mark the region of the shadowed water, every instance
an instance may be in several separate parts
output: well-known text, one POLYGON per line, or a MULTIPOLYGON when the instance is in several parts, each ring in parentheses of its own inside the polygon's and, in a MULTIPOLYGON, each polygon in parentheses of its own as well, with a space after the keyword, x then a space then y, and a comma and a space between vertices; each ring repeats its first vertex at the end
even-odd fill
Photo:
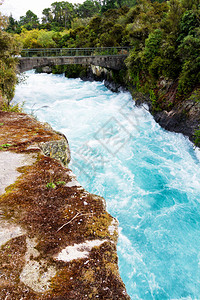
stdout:
POLYGON ((126 93, 115 94, 105 88, 102 82, 84 82, 79 79, 68 79, 59 75, 35 74, 27 72, 28 76, 26 84, 21 84, 17 87, 15 101, 20 102, 25 101, 25 108, 27 112, 32 112, 42 121, 49 122, 53 128, 62 132, 67 136, 72 154, 72 161, 70 166, 77 176, 80 183, 90 192, 103 196, 106 200, 109 213, 118 219, 120 232, 118 246, 119 265, 121 276, 132 299, 200 299, 200 293, 200 153, 198 149, 194 150, 192 144, 180 134, 170 133, 162 129, 153 119, 146 107, 139 108, 135 106, 130 94, 126 93))

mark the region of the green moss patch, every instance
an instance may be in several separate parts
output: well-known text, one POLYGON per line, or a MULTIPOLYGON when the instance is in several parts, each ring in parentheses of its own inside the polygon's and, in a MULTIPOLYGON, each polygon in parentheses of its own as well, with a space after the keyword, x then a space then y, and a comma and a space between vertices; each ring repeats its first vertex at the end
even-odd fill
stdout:
POLYGON ((79 243, 83 241, 87 238, 91 239, 97 236, 101 238, 109 237, 106 227, 112 219, 105 211, 101 198, 74 187, 69 188, 62 184, 54 185, 53 188, 49 188, 49 182, 71 182, 70 173, 60 163, 53 159, 46 157, 42 157, 39 161, 32 166, 26 168, 24 173, 20 176, 15 184, 10 187, 4 195, 0 197, 0 206, 5 216, 9 217, 13 219, 27 230, 31 236, 37 236, 40 241, 38 246, 41 251, 46 254, 58 251, 60 247, 75 243, 79 243), (88 205, 83 204, 86 200, 88 205))
POLYGON ((3 147, 4 149, 7 148, 12 151, 23 152, 32 152, 31 150, 27 150, 28 146, 34 143, 44 142, 52 140, 59 140, 61 137, 56 133, 48 127, 41 123, 37 121, 33 118, 27 115, 22 113, 6 112, 0 111, 0 118, 1 122, 0 131, 0 146, 5 145, 9 145, 9 147, 3 147))

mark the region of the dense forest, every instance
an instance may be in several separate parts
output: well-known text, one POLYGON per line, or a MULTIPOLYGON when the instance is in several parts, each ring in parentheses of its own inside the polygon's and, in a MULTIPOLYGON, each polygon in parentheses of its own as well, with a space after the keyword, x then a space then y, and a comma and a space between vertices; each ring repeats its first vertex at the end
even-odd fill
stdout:
MULTIPOLYGON (((15 46, 20 45, 24 48, 36 48, 57 47, 61 48, 126 46, 130 47, 130 52, 126 62, 126 68, 118 73, 117 80, 126 84, 130 89, 134 88, 143 94, 148 94, 152 103, 153 111, 169 110, 179 102, 191 99, 200 103, 200 5, 199 0, 171 0, 167 1, 133 0, 109 0, 97 1, 87 0, 82 4, 72 4, 65 1, 52 3, 50 7, 43 10, 41 20, 30 10, 17 21, 10 15, 6 26, 1 27, 0 47, 4 47, 5 39, 13 58, 15 46)), ((6 77, 1 85, 2 94, 5 94, 7 88, 6 77)), ((13 96, 13 90, 9 89, 9 97, 13 96)), ((200 135, 200 131, 197 130, 196 135, 200 135)), ((1 73, 3 68, 1 64, 1 73)))

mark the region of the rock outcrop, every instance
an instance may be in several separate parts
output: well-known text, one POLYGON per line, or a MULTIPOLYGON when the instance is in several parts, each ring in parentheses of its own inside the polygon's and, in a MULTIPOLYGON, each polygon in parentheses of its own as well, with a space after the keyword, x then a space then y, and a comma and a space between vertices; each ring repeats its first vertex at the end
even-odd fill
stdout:
POLYGON ((191 141, 194 142, 195 136, 195 131, 199 129, 200 123, 200 103, 194 101, 188 100, 176 106, 172 109, 169 111, 165 110, 158 112, 154 112, 153 114, 156 122, 158 122, 161 126, 167 130, 175 132, 184 134, 184 135, 188 136, 191 141))
MULTIPOLYGON (((148 103, 149 109, 155 120, 157 122, 161 125, 160 126, 169 131, 181 133, 188 137, 193 143, 195 140, 195 132, 200 129, 200 98, 194 99, 193 100, 191 96, 187 99, 176 101, 176 97, 173 102, 169 102, 170 96, 168 100, 158 102, 159 109, 155 109, 152 104, 152 102, 148 96, 142 94, 132 90, 131 92, 134 100, 136 101, 136 105, 140 106, 144 103, 148 103)), ((171 88, 171 92, 175 95, 175 91, 171 88)))
POLYGON ((67 166, 70 159, 70 153, 68 143, 64 136, 54 131, 46 124, 42 124, 26 114, 4 112, 0 111, 0 164, 1 168, 0 179, 0 243, 1 247, 0 258, 0 299, 7 299, 11 300, 26 299, 130 299, 118 271, 116 246, 118 231, 117 221, 107 213, 104 198, 88 193, 77 181, 74 174, 67 166))

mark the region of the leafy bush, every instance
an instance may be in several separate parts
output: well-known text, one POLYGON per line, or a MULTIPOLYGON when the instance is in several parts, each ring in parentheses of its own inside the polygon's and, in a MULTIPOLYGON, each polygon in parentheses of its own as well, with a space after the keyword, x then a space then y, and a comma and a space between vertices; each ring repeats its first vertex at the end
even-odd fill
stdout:
POLYGON ((23 112, 23 104, 13 104, 13 105, 9 103, 4 102, 1 107, 2 112, 3 111, 12 112, 16 112, 20 113, 23 112))
POLYGON ((193 90, 194 86, 198 84, 200 81, 200 57, 199 57, 194 60, 189 60, 184 63, 181 74, 180 73, 179 83, 179 87, 178 85, 179 92, 186 94, 187 94, 193 90))
POLYGON ((145 47, 141 57, 141 60, 144 65, 149 65, 152 61, 156 55, 158 55, 162 38, 162 32, 160 29, 156 29, 154 32, 150 33, 148 37, 145 41, 145 47))

